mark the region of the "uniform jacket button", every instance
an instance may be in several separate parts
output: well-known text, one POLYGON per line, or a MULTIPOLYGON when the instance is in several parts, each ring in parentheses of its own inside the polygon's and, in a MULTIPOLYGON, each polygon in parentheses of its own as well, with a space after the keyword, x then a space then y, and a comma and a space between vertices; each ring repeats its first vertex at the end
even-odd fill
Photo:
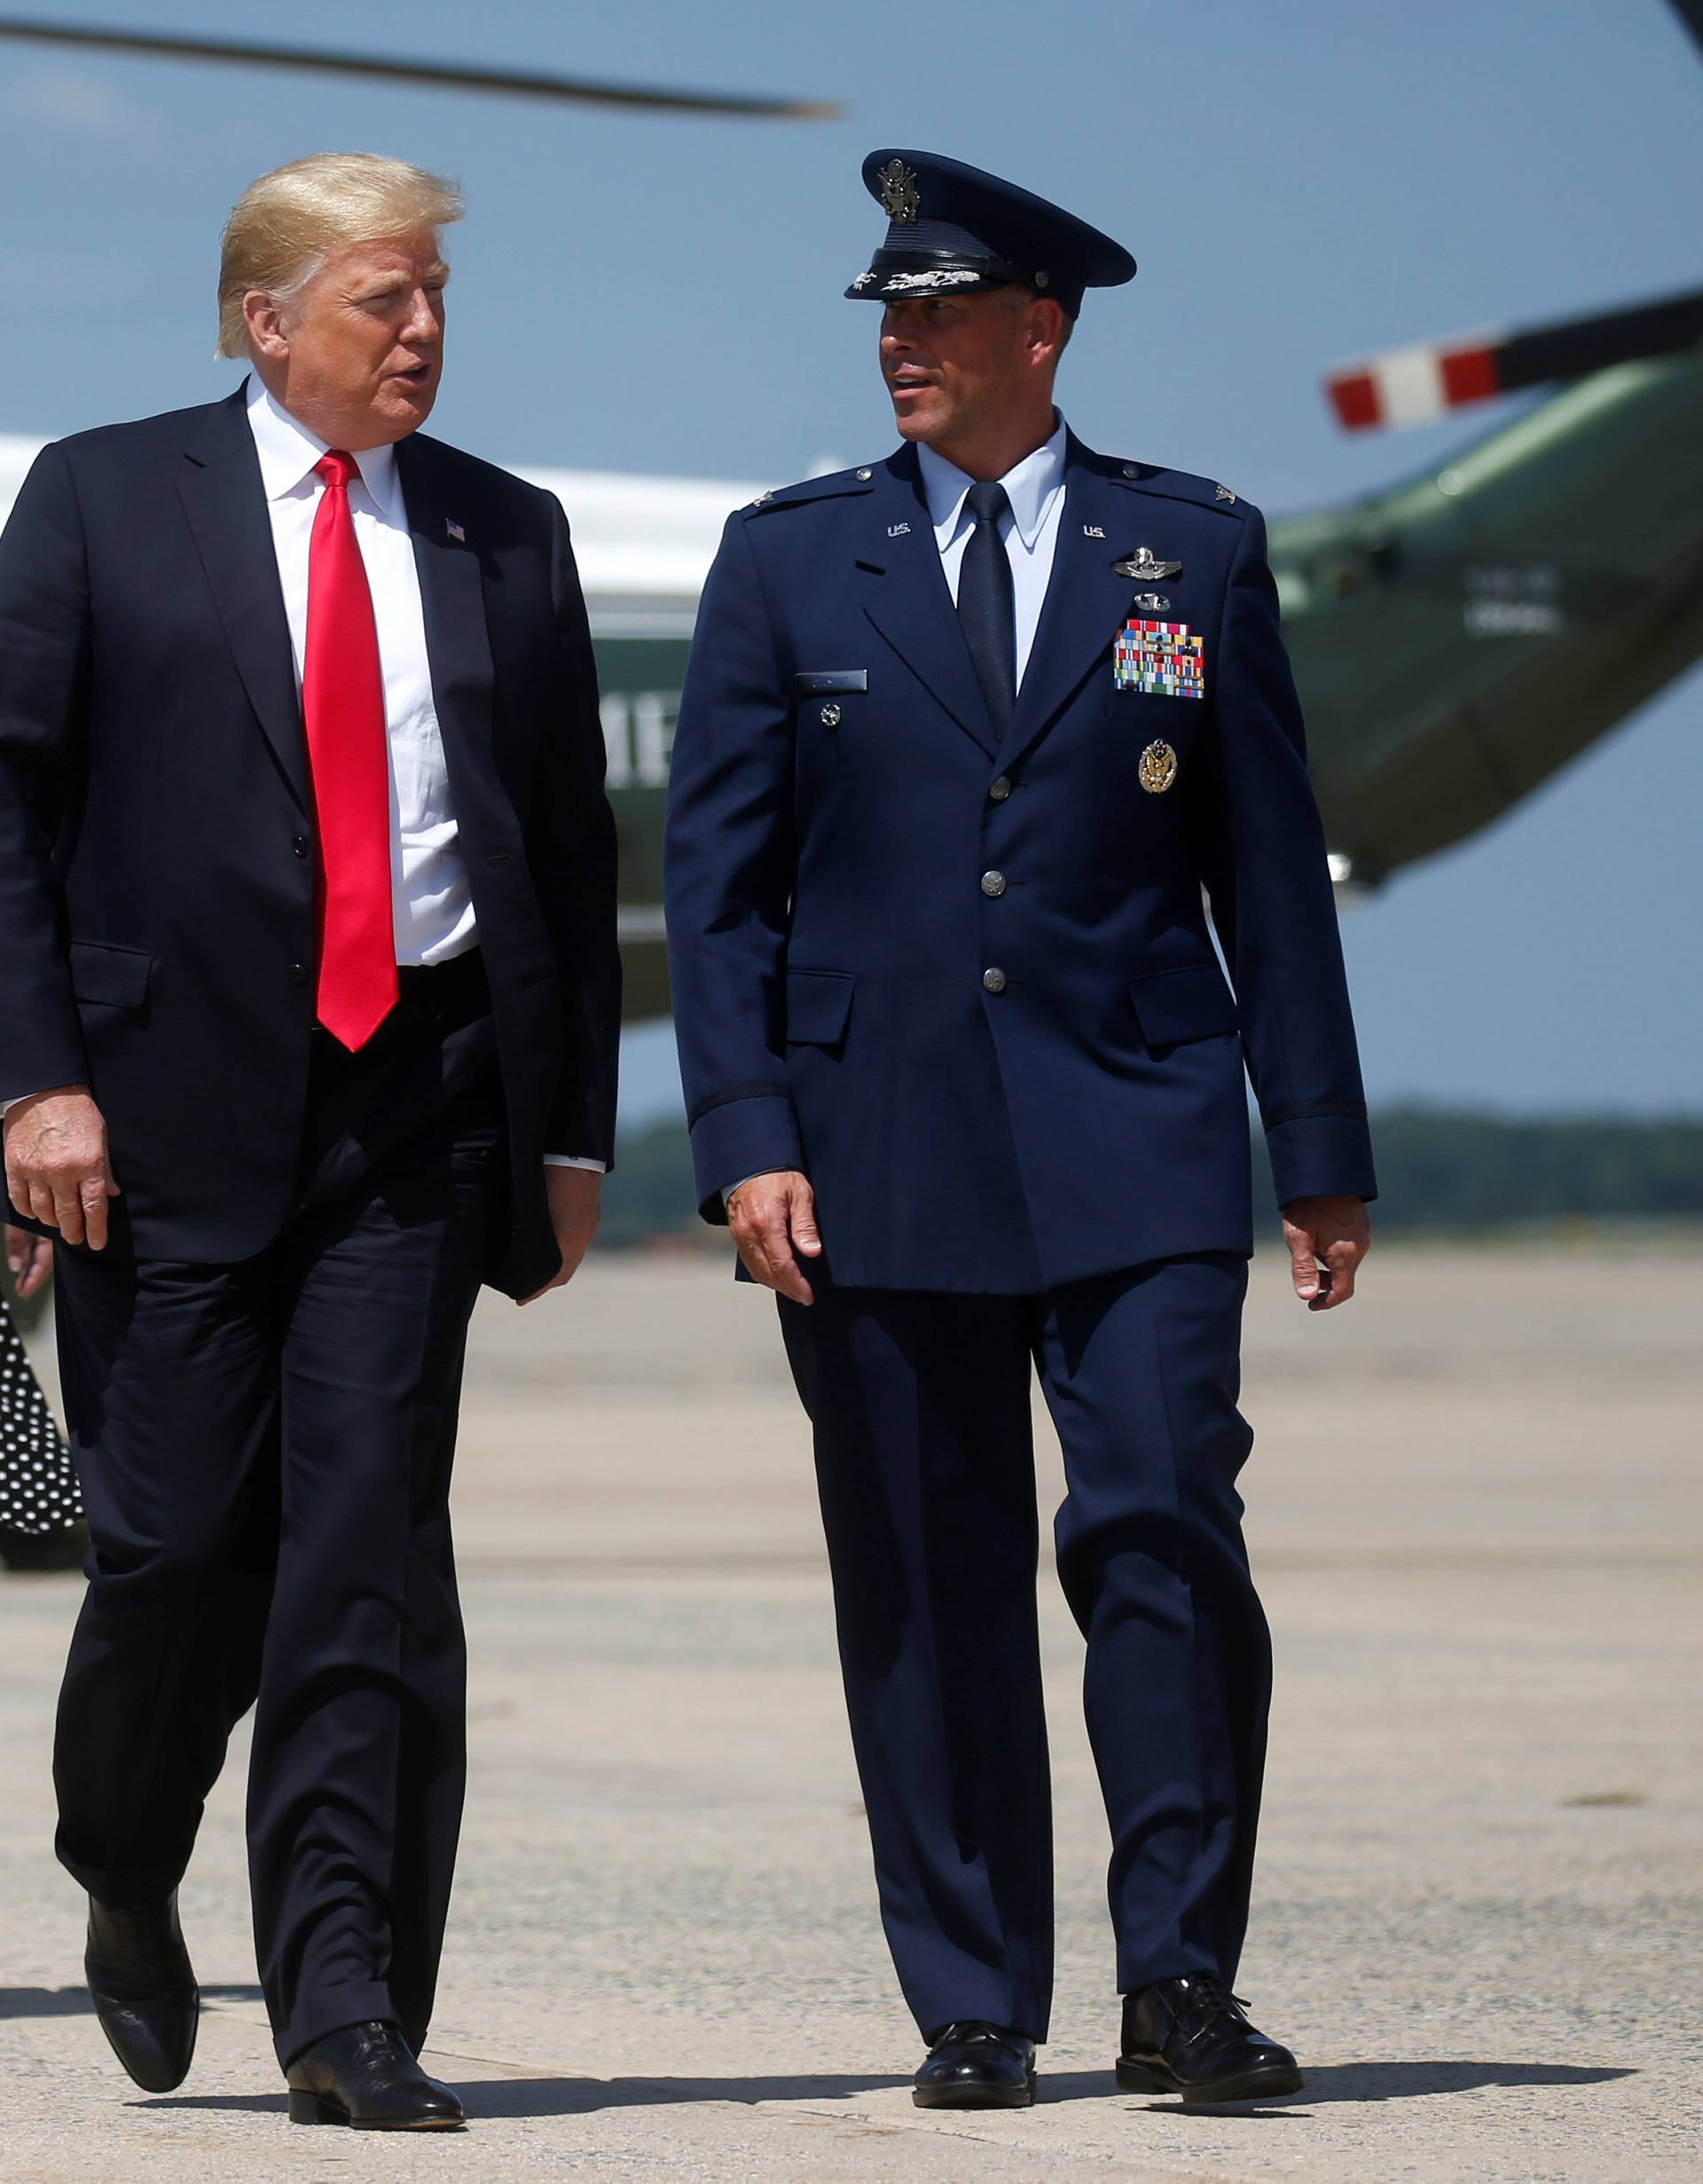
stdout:
POLYGON ((1004 875, 996 870, 990 870, 982 875, 980 884, 983 894, 989 898, 997 898, 1002 896, 1006 890, 1008 883, 1004 875))
POLYGON ((982 981, 984 987, 989 993, 997 994, 1005 990, 1008 982, 1006 974, 1000 967, 991 967, 984 971, 982 981))
POLYGON ((1012 792, 1012 785, 1008 778, 1001 775, 993 781, 989 789, 988 795, 991 801, 1001 802, 1008 799, 1012 792))

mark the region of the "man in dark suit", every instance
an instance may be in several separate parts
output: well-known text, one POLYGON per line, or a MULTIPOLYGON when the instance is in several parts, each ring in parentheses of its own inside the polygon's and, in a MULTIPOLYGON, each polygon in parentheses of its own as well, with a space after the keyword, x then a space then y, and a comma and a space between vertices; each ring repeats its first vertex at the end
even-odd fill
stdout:
POLYGON ((921 2105, 1026 2104, 1052 1980, 1049 1793, 1035 1630, 1032 1368, 1058 1425, 1069 1487, 1056 1528, 1060 1576, 1087 1642, 1086 1708, 1113 1836, 1110 1891, 1124 2010, 1120 2083, 1204 2100, 1268 2097, 1299 2086, 1294 2056, 1254 2030, 1230 1993, 1246 1921, 1268 1700, 1268 1639, 1243 1547, 1236 1481, 1252 1439, 1236 1407, 1240 1314, 1252 1241, 1244 1057, 1264 1118, 1300 1298, 1321 1311, 1351 1296, 1375 1182, 1326 860, 1258 512, 1224 485, 1091 451, 1053 408, 1054 374, 1087 287, 1128 280, 1135 265, 1116 242, 1024 190, 932 154, 882 150, 863 168, 891 220, 885 244, 847 294, 883 303, 880 357, 905 445, 891 458, 765 496, 731 520, 704 595, 674 752, 667 900, 676 1016, 703 1213, 731 1224, 747 1274, 778 1289, 786 1346, 813 1429, 846 1686, 889 1944, 930 2053, 915 2082, 921 2105), (1231 976, 1213 956, 1205 889, 1231 976))
POLYGON ((257 1699, 247 1818, 259 1967, 295 2119, 392 2128, 455 2125, 459 2106, 417 2065, 432 2005, 465 1782, 464 1662, 447 1505, 466 1327, 482 1280, 523 1301, 570 1279, 592 1236, 612 1138, 619 1005, 612 840, 589 630, 561 510, 550 496, 422 434, 442 372, 448 185, 398 161, 344 154, 301 160, 251 186, 225 231, 220 346, 254 372, 229 401, 73 437, 43 452, 0 542, 0 1010, 7 1194, 19 1218, 55 1237, 63 1383, 94 1546, 58 1724, 59 1855, 90 1895, 88 1975, 103 2026, 137 2083, 164 2091, 188 2070, 198 2000, 175 1898, 232 1726, 257 1699))

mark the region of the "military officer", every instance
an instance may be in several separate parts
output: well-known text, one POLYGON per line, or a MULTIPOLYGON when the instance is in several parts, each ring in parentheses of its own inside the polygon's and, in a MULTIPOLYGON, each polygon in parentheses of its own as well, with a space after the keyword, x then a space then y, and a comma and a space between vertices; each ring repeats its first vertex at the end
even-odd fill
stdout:
POLYGON ((1049 1789, 1037 1647, 1030 1374, 1037 1372, 1062 1443, 1069 1490, 1056 1524, 1058 1573, 1087 1640, 1086 1711, 1109 1815, 1123 2086, 1200 2100, 1266 2099, 1301 2086, 1294 2055, 1255 2029, 1230 1992, 1245 1930, 1268 1704, 1269 1642, 1244 1549, 1236 1483, 1252 1437, 1237 1409, 1239 1327, 1252 1233, 1244 1061, 1261 1110, 1300 1299, 1318 1311, 1351 1297, 1376 1186, 1323 842, 1258 509, 1215 481, 1086 448, 1056 414, 1053 380, 1087 289, 1128 281, 1134 261, 1109 237, 1025 191, 943 156, 883 148, 862 169, 891 224, 847 295, 881 303, 880 363, 903 444, 889 458, 765 496, 730 520, 704 594, 674 751, 667 910, 679 1039, 703 1215, 731 1225, 746 1274, 777 1289, 787 1352, 813 1429, 844 1677, 888 1942, 929 2053, 915 2079, 921 2106, 1027 2104, 1053 1976, 1049 1789))

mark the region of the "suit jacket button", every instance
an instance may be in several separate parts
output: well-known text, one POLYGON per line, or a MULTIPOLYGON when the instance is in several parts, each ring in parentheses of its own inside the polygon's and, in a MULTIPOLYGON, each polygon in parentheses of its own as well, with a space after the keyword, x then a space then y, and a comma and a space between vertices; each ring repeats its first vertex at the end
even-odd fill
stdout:
POLYGON ((990 870, 983 874, 980 882, 981 889, 985 896, 990 898, 997 898, 1002 896, 1006 890, 1008 883, 1004 875, 1001 872, 990 870))
POLYGON ((288 976, 291 982, 299 986, 308 983, 309 974, 305 966, 298 962, 291 964, 288 967, 288 976))
POLYGON ((1008 982, 1006 974, 999 967, 991 967, 984 971, 982 981, 984 987, 989 993, 997 994, 1005 990, 1008 982))
POLYGON ((1009 797, 1012 791, 1012 785, 1008 778, 1001 775, 993 781, 988 791, 989 799, 996 802, 1001 802, 1009 797))
POLYGON ((310 842, 306 836, 299 834, 293 838, 292 846, 295 857, 306 859, 310 851, 310 842))

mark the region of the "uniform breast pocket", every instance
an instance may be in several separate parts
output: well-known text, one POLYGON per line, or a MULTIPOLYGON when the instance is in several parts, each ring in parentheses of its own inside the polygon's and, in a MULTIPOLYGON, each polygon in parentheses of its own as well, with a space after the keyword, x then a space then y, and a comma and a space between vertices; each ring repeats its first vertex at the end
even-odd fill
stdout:
POLYGON ((868 678, 867 668, 802 670, 793 676, 792 688, 798 725, 832 734, 854 723, 867 700, 868 678))
POLYGON ((1164 795, 1176 786, 1189 764, 1205 708, 1202 701, 1122 688, 1113 685, 1107 698, 1106 716, 1115 757, 1130 770, 1141 789, 1150 795, 1164 795))

